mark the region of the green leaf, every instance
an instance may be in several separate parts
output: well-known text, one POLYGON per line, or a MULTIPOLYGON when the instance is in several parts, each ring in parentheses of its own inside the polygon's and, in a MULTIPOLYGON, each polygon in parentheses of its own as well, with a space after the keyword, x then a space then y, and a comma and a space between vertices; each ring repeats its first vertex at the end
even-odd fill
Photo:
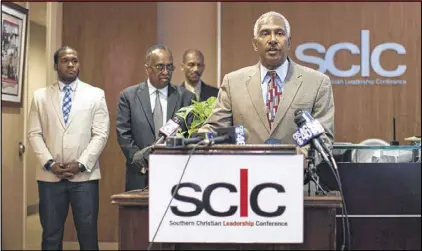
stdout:
MULTIPOLYGON (((211 97, 205 101, 199 102, 195 100, 192 100, 192 105, 179 109, 176 113, 176 115, 181 117, 185 120, 191 112, 193 118, 190 126, 186 125, 188 130, 188 137, 191 137, 192 134, 198 131, 198 130, 204 123, 212 113, 214 106, 216 102, 216 97, 211 97)), ((180 131, 176 135, 184 136, 181 134, 185 133, 180 131)))

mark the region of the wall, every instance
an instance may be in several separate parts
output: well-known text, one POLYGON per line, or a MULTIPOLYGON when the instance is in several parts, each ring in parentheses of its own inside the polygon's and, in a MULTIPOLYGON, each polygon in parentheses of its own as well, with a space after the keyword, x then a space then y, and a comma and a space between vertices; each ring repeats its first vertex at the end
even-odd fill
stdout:
MULTIPOLYGON (((397 116, 397 139, 404 143, 403 138, 414 135, 420 135, 421 91, 420 59, 421 49, 421 4, 400 2, 393 3, 381 2, 379 3, 228 3, 222 3, 222 48, 222 77, 229 72, 258 62, 258 55, 254 52, 252 47, 253 27, 256 20, 263 13, 272 10, 282 13, 289 21, 291 26, 292 44, 290 55, 295 62, 302 63, 294 56, 294 51, 299 44, 306 42, 317 42, 327 48, 334 44, 342 42, 351 42, 361 49, 361 29, 366 29, 370 31, 370 52, 380 43, 395 42, 403 45, 406 49, 406 55, 399 55, 392 51, 385 51, 380 58, 381 64, 385 69, 392 70, 399 64, 407 65, 407 70, 400 78, 391 78, 407 80, 407 85, 333 85, 336 110, 335 117, 335 135, 336 141, 344 141, 356 143, 368 138, 380 138, 388 142, 392 140, 392 122, 393 116, 397 116)), ((361 57, 343 50, 337 53, 334 59, 335 64, 339 69, 346 70, 353 64, 359 65, 361 57)), ((371 69, 369 78, 358 76, 343 79, 388 79, 377 74, 371 69)), ((325 53, 319 54, 308 51, 308 55, 323 57, 325 53)), ((301 63, 317 70, 316 64, 301 63)), ((330 74, 332 79, 340 79, 330 74)))
MULTIPOLYGON (((28 73, 29 75, 26 99, 28 100, 27 105, 27 110, 29 110, 33 97, 33 92, 37 89, 47 86, 46 78, 47 68, 46 51, 46 27, 38 24, 31 21, 29 28, 30 35, 28 57, 28 73)), ((27 194, 27 206, 33 206, 38 204, 38 186, 35 179, 35 170, 39 167, 37 158, 35 156, 30 144, 27 144, 26 156, 28 165, 26 170, 27 194)))
POLYGON ((173 84, 181 84, 184 80, 184 76, 181 70, 181 65, 183 54, 188 48, 195 48, 200 50, 204 55, 206 68, 205 69, 202 78, 206 84, 218 87, 217 76, 217 3, 213 2, 179 3, 162 3, 158 3, 157 20, 157 43, 166 44, 172 51, 176 70, 173 75, 172 80, 173 84))
MULTIPOLYGON (((118 228, 117 207, 110 204, 110 196, 124 191, 125 173, 125 159, 117 142, 115 122, 118 99, 120 92, 125 88, 141 82, 145 80, 144 59, 147 48, 156 43, 157 33, 157 3, 77 3, 65 2, 63 6, 63 45, 73 46, 79 53, 81 71, 80 79, 94 86, 101 88, 105 91, 106 99, 110 115, 110 135, 106 146, 100 158, 100 162, 102 178, 100 183, 99 236, 99 241, 117 241, 118 228)), ((66 223, 65 240, 77 240, 73 225, 73 220, 70 213, 66 223)))

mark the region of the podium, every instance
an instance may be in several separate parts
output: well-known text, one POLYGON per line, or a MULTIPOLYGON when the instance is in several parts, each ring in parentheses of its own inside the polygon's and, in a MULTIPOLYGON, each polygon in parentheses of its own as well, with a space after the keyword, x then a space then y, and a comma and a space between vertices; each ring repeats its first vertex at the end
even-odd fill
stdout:
MULTIPOLYGON (((331 192, 325 196, 310 196, 302 190, 303 196, 303 243, 297 243, 293 244, 285 243, 211 243, 199 242, 193 243, 189 242, 165 243, 154 242, 152 249, 157 250, 182 250, 217 249, 237 249, 284 250, 314 250, 318 249, 329 250, 336 250, 336 208, 341 207, 341 199, 338 192, 331 192)), ((119 250, 144 250, 148 247, 149 241, 149 190, 135 190, 111 196, 111 203, 119 207, 119 250)), ((200 147, 194 153, 194 155, 235 155, 240 158, 243 155, 253 156, 288 155, 296 155, 295 147, 291 145, 246 145, 242 146, 228 145, 218 145, 205 148, 200 147)), ((157 147, 154 154, 161 155, 187 155, 191 149, 188 147, 180 149, 168 149, 164 147, 157 147)), ((273 228, 277 231, 282 228, 273 228)), ((150 189, 154 189, 153 185, 150 189)), ((150 171, 153 171, 153 166, 150 171)))

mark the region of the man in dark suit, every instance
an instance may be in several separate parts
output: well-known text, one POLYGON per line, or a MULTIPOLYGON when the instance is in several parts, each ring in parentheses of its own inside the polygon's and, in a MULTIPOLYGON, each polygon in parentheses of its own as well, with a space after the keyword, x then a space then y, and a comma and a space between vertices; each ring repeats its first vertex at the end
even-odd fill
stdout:
POLYGON ((174 69, 172 53, 166 46, 160 45, 154 45, 147 50, 145 67, 148 78, 147 81, 127 88, 121 92, 117 109, 116 128, 118 141, 125 156, 126 160, 126 191, 145 188, 148 184, 147 179, 147 173, 143 172, 140 166, 136 164, 132 164, 134 156, 140 153, 141 151, 155 142, 158 136, 159 129, 182 107, 191 105, 193 94, 184 88, 175 86, 170 83, 174 69))
POLYGON ((184 53, 183 57, 183 61, 181 64, 182 71, 183 71, 185 76, 185 80, 181 85, 187 89, 195 94, 195 99, 200 101, 204 101, 213 96, 217 98, 218 92, 218 88, 213 87, 205 84, 201 79, 202 74, 205 68, 204 57, 201 51, 194 49, 189 49, 184 53))

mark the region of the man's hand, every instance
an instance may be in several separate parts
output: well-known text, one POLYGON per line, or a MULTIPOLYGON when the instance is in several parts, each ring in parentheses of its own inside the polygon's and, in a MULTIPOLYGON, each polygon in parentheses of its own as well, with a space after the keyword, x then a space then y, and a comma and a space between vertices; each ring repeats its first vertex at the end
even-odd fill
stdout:
POLYGON ((308 153, 309 147, 296 147, 296 153, 300 155, 304 155, 306 159, 308 157, 308 153))
POLYGON ((56 162, 51 168, 51 172, 53 172, 58 178, 63 179, 69 179, 73 178, 74 174, 70 172, 69 172, 65 169, 64 168, 64 163, 60 163, 56 162))
POLYGON ((74 175, 78 174, 80 171, 79 167, 79 163, 75 161, 71 161, 73 162, 63 163, 64 167, 63 167, 65 171, 73 174, 74 175))
POLYGON ((153 151, 153 147, 152 146, 148 146, 136 152, 133 157, 131 163, 133 164, 141 170, 141 172, 145 173, 146 168, 148 167, 149 157, 150 153, 153 151), (143 170, 145 171, 142 171, 143 170))

